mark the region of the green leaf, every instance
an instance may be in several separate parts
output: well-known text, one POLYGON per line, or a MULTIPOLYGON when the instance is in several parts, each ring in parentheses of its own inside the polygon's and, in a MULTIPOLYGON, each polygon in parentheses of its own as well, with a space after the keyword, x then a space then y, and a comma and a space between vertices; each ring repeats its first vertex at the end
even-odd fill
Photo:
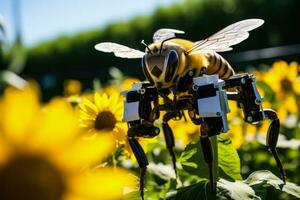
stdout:
POLYGON ((217 183, 217 199, 244 199, 242 200, 251 199, 260 199, 261 198, 256 195, 254 190, 246 184, 241 181, 238 181, 232 182, 222 179, 217 183))
POLYGON ((171 192, 167 193, 167 200, 184 200, 197 199, 201 199, 201 197, 203 197, 207 196, 208 198, 205 199, 213 199, 214 195, 211 196, 211 198, 209 198, 211 194, 209 191, 209 184, 207 184, 207 181, 203 181, 199 183, 198 183, 185 187, 180 188, 176 191, 171 192))
POLYGON ((193 175, 197 175, 197 176, 205 178, 209 178, 208 173, 208 169, 205 163, 202 151, 200 142, 198 141, 197 143, 193 144, 188 144, 187 146, 181 155, 178 160, 181 164, 184 170, 193 175))
MULTIPOLYGON (((224 200, 227 199, 236 200, 241 199, 245 200, 260 199, 267 199, 267 189, 273 188, 279 191, 284 192, 297 198, 300 198, 300 187, 292 183, 288 182, 284 185, 282 180, 270 172, 266 170, 258 171, 251 174, 246 180, 242 181, 236 181, 232 182, 224 179, 220 179, 217 183, 217 187, 216 194, 210 191, 210 186, 208 181, 204 181, 185 187, 180 188, 175 191, 171 192, 167 194, 167 200, 179 200, 202 199, 220 199, 224 200)), ((271 198, 277 199, 275 195, 271 198)))
POLYGON ((176 191, 168 194, 167 197, 168 200, 180 200, 203 199, 218 199, 225 200, 229 199, 236 200, 241 200, 239 199, 247 200, 260 199, 259 197, 255 195, 255 191, 250 187, 246 184, 241 181, 232 182, 222 179, 217 182, 217 188, 216 193, 211 192, 209 182, 205 181, 195 184, 186 187, 180 188, 176 191))
MULTIPOLYGON (((218 140, 218 157, 219 173, 220 177, 229 180, 241 180, 240 169, 240 160, 238 155, 230 140, 231 139, 220 137, 219 135, 218 140)), ((181 155, 179 159, 178 159, 182 166, 184 170, 193 175, 196 175, 203 178, 208 178, 208 168, 204 160, 203 154, 199 140, 196 144, 189 144, 181 155)))
POLYGON ((289 194, 298 198, 300 198, 300 186, 295 185, 294 183, 286 182, 286 184, 284 184, 282 180, 269 171, 265 170, 262 170, 251 173, 249 176, 244 182, 249 185, 255 190, 262 190, 266 188, 267 187, 272 187, 276 189, 289 194))
POLYGON ((221 168, 220 173, 221 177, 227 178, 224 176, 226 175, 222 175, 223 172, 228 176, 234 179, 235 180, 242 180, 242 178, 240 172, 240 160, 236 150, 232 144, 232 143, 230 139, 219 136, 218 139, 218 163, 220 170, 221 168))

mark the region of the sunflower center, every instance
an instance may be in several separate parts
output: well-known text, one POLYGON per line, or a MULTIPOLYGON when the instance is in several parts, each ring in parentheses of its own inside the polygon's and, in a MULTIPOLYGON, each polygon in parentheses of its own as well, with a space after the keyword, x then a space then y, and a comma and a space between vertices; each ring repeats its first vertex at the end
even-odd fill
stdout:
POLYGON ((101 111, 96 118, 95 123, 95 129, 100 131, 101 130, 105 130, 109 131, 113 130, 117 121, 114 115, 109 111, 101 111))
POLYGON ((0 169, 0 199, 18 200, 22 199, 39 200, 61 200, 66 189, 64 179, 60 171, 56 168, 50 163, 44 159, 40 157, 36 157, 32 156, 23 155, 14 158, 0 169))
POLYGON ((286 78, 282 79, 280 83, 283 90, 284 91, 291 91, 292 89, 292 84, 290 80, 286 78))

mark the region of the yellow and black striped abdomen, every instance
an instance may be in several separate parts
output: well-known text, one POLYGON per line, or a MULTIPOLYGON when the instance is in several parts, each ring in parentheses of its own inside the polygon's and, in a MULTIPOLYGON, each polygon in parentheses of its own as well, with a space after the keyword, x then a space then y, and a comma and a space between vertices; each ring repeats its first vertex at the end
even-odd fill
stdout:
POLYGON ((207 73, 210 74, 218 74, 220 79, 226 79, 230 77, 235 73, 232 67, 231 66, 222 56, 215 52, 211 52, 206 55, 208 59, 209 63, 207 70, 207 73))

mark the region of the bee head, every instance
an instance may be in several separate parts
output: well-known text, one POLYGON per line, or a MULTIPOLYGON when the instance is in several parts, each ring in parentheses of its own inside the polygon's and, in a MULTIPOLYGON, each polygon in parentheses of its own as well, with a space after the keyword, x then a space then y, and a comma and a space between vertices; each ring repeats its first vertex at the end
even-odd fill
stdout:
POLYGON ((173 83, 176 76, 179 65, 179 54, 176 48, 175 48, 171 45, 165 44, 163 47, 163 42, 161 43, 156 43, 152 44, 147 48, 146 53, 142 60, 142 65, 144 73, 148 80, 153 84, 157 86, 159 82, 161 88, 166 88, 171 86, 175 83, 173 83))

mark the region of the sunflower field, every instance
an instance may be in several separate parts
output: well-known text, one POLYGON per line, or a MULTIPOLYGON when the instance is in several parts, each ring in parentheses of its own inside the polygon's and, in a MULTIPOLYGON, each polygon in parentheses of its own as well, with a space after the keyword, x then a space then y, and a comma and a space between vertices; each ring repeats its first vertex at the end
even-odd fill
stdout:
MULTIPOLYGON (((41 93, 38 84, 33 80, 25 80, 15 76, 4 89, 0 99, 0 200, 98 200, 141 199, 139 188, 139 168, 127 141, 127 124, 122 122, 124 99, 120 92, 130 89, 132 84, 141 80, 125 76, 114 67, 110 71, 112 78, 107 86, 102 86, 96 81, 94 85, 94 90, 84 91, 80 82, 76 80, 66 80, 64 86, 64 95, 54 97, 46 103, 40 101, 41 93)), ((199 141, 199 127, 188 120, 171 121, 170 125, 174 132, 176 145, 175 152, 177 159, 177 178, 172 166, 171 160, 162 135, 149 139, 139 138, 138 141, 146 152, 149 162, 145 182, 145 199, 167 199, 171 200, 214 199, 275 199, 300 199, 300 94, 299 63, 293 62, 277 61, 265 71, 252 71, 256 77, 260 94, 264 97, 263 107, 276 110, 280 119, 280 133, 277 145, 279 156, 285 168, 287 180, 285 185, 281 179, 275 161, 265 145, 266 135, 270 122, 266 121, 255 125, 245 124, 241 111, 234 103, 230 103, 231 112, 227 115, 230 122, 230 131, 219 135, 215 140, 214 150, 218 155, 216 171, 218 178, 216 193, 211 192, 208 183, 208 170, 204 160, 199 141)), ((162 120, 155 120, 155 126, 161 127, 162 120)))
MULTIPOLYGON (((42 8, 37 8, 37 1, 11 0, 1 1, 0 12, 0 200, 202 200, 289 200, 300 199, 300 51, 298 18, 300 1, 262 0, 174 0, 169 6, 159 7, 148 13, 141 11, 131 19, 121 18, 102 27, 63 35, 63 26, 54 39, 43 39, 32 46, 27 44, 23 31, 27 29, 33 33, 39 30, 24 24, 27 14, 39 11, 41 19, 30 17, 28 21, 39 22, 39 28, 47 30, 51 24, 55 24, 55 15, 59 16, 59 9, 63 8, 64 17, 76 21, 87 16, 84 4, 97 8, 97 13, 104 14, 105 5, 111 3, 109 14, 114 15, 115 6, 113 1, 98 1, 96 6, 92 6, 92 1, 80 2, 80 13, 76 14, 78 19, 70 17, 73 8, 78 2, 61 1, 51 10, 50 1, 42 2, 42 8), (258 92, 263 97, 262 108, 276 111, 280 124, 278 140, 268 136, 274 121, 266 120, 251 124, 245 122, 242 106, 235 101, 228 100, 230 112, 226 114, 230 131, 210 137, 213 159, 212 163, 206 164, 207 156, 202 150, 205 144, 200 136, 200 130, 206 129, 192 122, 189 112, 179 110, 173 103, 176 102, 175 88, 169 96, 160 91, 157 102, 151 102, 151 107, 169 101, 179 114, 173 118, 168 123, 174 135, 175 148, 169 147, 164 136, 169 132, 162 116, 165 111, 161 111, 160 118, 153 121, 157 137, 142 137, 132 136, 128 125, 124 120, 125 101, 126 91, 132 89, 134 83, 146 81, 142 73, 140 60, 134 59, 125 61, 107 54, 99 54, 94 48, 96 43, 108 41, 119 43, 135 49, 141 49, 140 41, 149 48, 146 43, 153 40, 153 33, 164 27, 186 31, 182 38, 200 42, 202 37, 216 33, 216 29, 239 20, 251 18, 265 19, 264 28, 253 32, 248 40, 234 48, 234 52, 220 52, 237 73, 247 73, 255 75, 258 92), (143 148, 148 161, 147 168, 141 169, 132 149, 133 145, 143 148), (215 188, 212 187, 209 166, 212 166, 213 178, 216 183, 215 188), (275 150, 283 166, 284 172, 278 166, 278 158, 273 156, 275 150), (22 5, 31 7, 28 13, 22 10, 22 5), (275 140, 276 150, 267 146, 275 140), (42 20, 46 13, 52 13, 46 21, 42 20), (6 8, 13 1, 11 14, 6 8)), ((137 2, 124 1, 122 7, 125 12, 127 5, 137 2)), ((69 22, 63 22, 67 28, 73 25, 69 22)), ((144 7, 149 1, 141 1, 144 7)), ((156 113, 154 108, 150 115, 156 113)), ((228 89, 227 97, 232 90, 228 89)), ((103 15, 97 21, 101 22, 103 15)))

